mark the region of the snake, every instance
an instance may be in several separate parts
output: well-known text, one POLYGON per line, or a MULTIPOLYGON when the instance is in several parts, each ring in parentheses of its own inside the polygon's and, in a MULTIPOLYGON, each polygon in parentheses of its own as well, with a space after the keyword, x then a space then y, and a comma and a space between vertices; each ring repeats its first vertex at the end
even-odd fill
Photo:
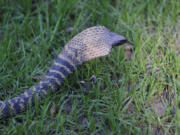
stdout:
POLYGON ((54 60, 54 64, 51 66, 49 70, 39 82, 28 89, 23 93, 13 98, 0 101, 0 119, 14 115, 25 111, 29 108, 33 107, 37 101, 39 103, 41 100, 48 96, 49 93, 53 93, 60 88, 67 76, 72 73, 77 67, 81 65, 85 62, 102 56, 108 55, 113 47, 119 45, 121 45, 127 42, 127 39, 123 36, 116 33, 112 32, 107 28, 104 26, 93 26, 91 27, 86 29, 79 33, 75 36, 68 42, 67 43, 58 55, 56 59, 54 60))

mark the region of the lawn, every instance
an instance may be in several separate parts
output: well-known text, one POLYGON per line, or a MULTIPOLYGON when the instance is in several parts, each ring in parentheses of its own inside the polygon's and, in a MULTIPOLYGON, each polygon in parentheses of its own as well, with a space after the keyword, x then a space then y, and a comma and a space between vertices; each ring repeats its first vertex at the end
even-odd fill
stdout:
POLYGON ((92 26, 101 25, 105 26, 112 31, 120 34, 126 37, 134 45, 130 50, 128 45, 115 47, 108 56, 96 59, 85 63, 66 79, 62 87, 55 93, 49 96, 33 108, 23 113, 0 120, 0 135, 57 135, 63 134, 67 135, 92 134, 105 135, 114 134, 112 135, 160 134, 165 135, 180 134, 180 30, 180 4, 179 0, 94 0, 41 0, 37 1, 33 0, 0 0, 0 100, 10 99, 18 95, 38 82, 48 70, 59 53, 67 42, 78 33, 87 28, 92 26), (128 58, 131 54, 131 59, 128 58))

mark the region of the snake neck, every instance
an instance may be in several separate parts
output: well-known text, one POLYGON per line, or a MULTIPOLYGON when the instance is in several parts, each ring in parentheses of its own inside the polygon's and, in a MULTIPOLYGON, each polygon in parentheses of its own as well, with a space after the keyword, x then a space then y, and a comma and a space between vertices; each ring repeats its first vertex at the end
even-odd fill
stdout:
POLYGON ((45 75, 45 78, 40 81, 39 85, 42 87, 44 86, 44 90, 45 90, 49 89, 49 87, 47 87, 47 85, 53 88, 50 88, 52 89, 54 90, 60 87, 66 77, 74 71, 78 66, 82 64, 82 62, 81 62, 77 59, 78 58, 73 56, 73 53, 70 53, 65 49, 64 48, 58 56, 54 63, 54 65, 50 68, 49 72, 45 75))
POLYGON ((14 98, 8 100, 2 101, 0 101, 0 118, 8 116, 12 114, 16 114, 22 112, 26 110, 28 106, 34 106, 35 102, 36 101, 40 101, 50 93, 52 93, 56 91, 62 84, 65 78, 75 70, 78 66, 82 64, 77 58, 73 56, 73 53, 69 53, 66 49, 63 49, 61 53, 58 56, 53 65, 50 69, 48 73, 46 73, 45 77, 37 84, 31 87, 31 88, 20 95, 14 98))

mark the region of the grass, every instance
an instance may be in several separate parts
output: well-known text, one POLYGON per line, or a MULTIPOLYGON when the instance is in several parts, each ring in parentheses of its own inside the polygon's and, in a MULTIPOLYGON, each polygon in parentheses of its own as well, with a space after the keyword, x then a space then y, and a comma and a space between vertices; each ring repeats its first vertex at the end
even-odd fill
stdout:
POLYGON ((18 134, 16 135, 42 134, 54 135, 61 134, 102 134, 163 134, 167 135, 180 133, 180 112, 179 108, 180 98, 180 16, 180 2, 177 0, 133 0, 116 0, 112 1, 106 0, 99 1, 93 0, 90 1, 86 0, 56 0, 42 1, 26 0, 9 1, 1 0, 0 5, 0 100, 8 99, 18 95, 38 82, 43 75, 53 63, 53 61, 64 46, 72 37, 84 29, 96 25, 103 25, 115 32, 119 33, 135 44, 133 52, 133 58, 130 62, 126 60, 126 51, 124 51, 124 46, 114 48, 110 55, 85 63, 66 79, 65 83, 55 94, 48 97, 38 105, 24 113, 19 114, 15 116, 0 120, 0 134, 18 134), (66 30, 73 26, 73 30, 70 34, 66 30), (97 76, 94 81, 90 80, 92 75, 97 76))

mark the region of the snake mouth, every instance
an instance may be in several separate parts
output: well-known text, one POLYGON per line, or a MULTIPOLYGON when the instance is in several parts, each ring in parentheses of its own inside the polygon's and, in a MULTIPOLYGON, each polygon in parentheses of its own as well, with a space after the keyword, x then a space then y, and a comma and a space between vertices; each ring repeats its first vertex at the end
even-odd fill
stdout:
POLYGON ((110 36, 111 34, 111 44, 112 46, 116 46, 121 45, 128 42, 128 41, 125 37, 120 35, 113 32, 111 32, 110 36))

